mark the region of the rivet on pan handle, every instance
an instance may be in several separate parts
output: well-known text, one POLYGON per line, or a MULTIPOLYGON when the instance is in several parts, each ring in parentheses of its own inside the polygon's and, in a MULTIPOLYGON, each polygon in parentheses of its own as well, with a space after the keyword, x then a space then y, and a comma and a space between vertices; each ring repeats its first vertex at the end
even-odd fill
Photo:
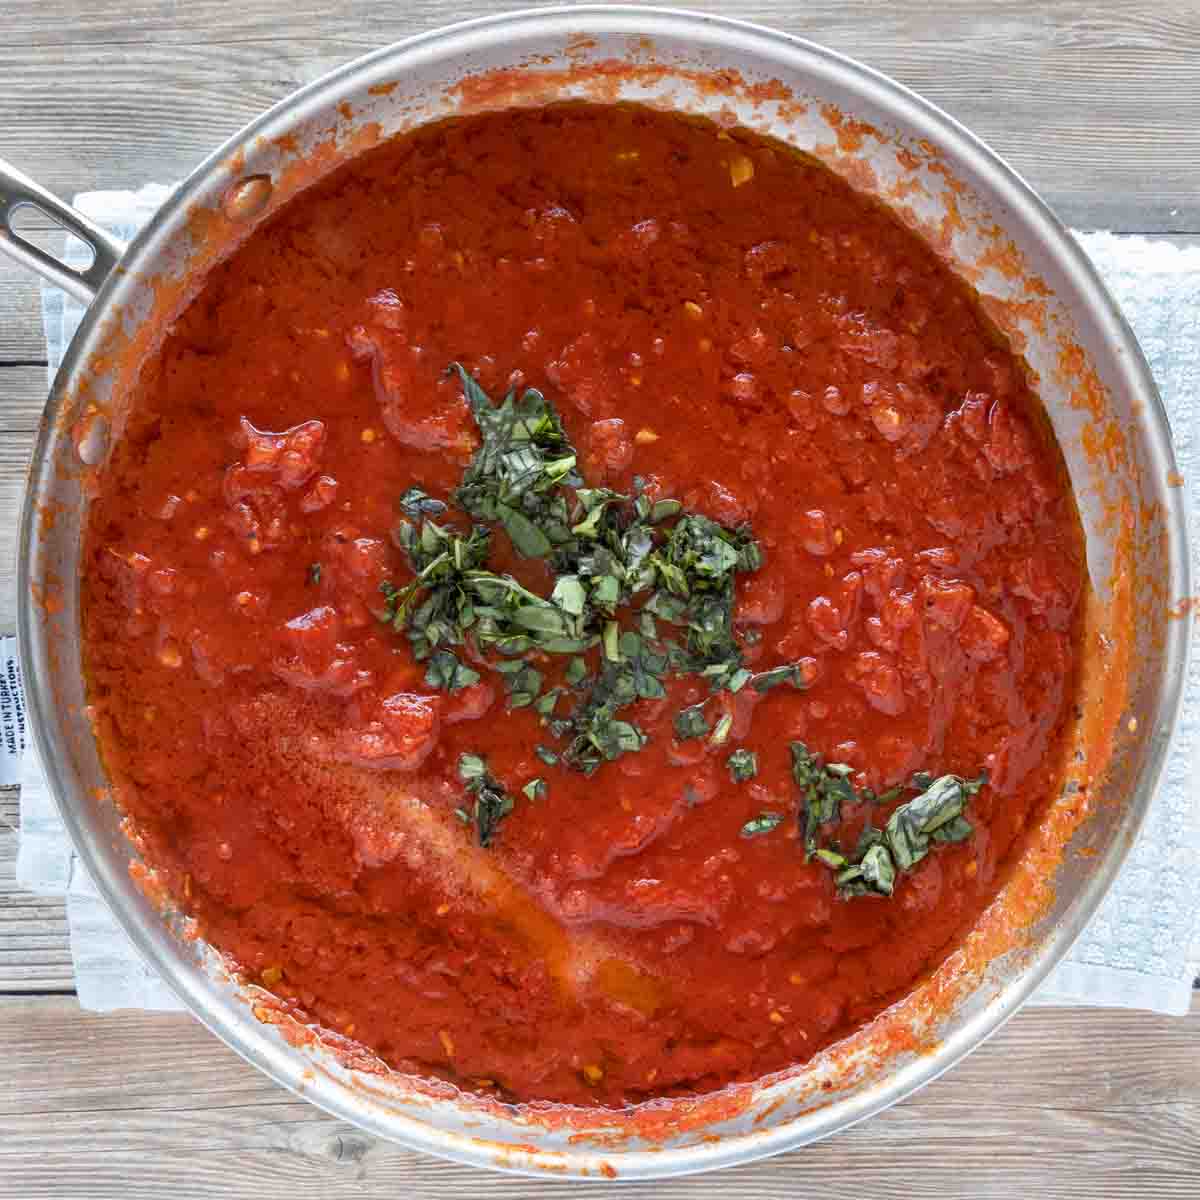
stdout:
POLYGON ((85 304, 89 304, 124 252, 124 245, 90 220, 0 158, 0 251, 32 270, 85 304), (32 243, 15 229, 12 215, 22 207, 32 207, 89 246, 93 256, 91 264, 84 270, 76 270, 32 243))

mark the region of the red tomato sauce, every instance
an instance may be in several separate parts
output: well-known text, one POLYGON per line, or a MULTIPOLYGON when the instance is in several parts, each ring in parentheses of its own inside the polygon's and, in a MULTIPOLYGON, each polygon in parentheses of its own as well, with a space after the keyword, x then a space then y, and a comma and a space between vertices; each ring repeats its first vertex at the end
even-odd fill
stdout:
MULTIPOLYGON (((1062 730, 1071 707, 1085 566, 1080 524, 1056 445, 1019 364, 980 313, 967 286, 893 216, 818 165, 756 136, 640 109, 581 105, 478 116, 423 129, 369 152, 291 202, 211 275, 147 367, 90 515, 84 584, 85 660, 100 739, 116 792, 156 866, 210 943, 312 1021, 359 1041, 391 1065, 517 1099, 613 1105, 711 1090, 800 1062, 882 1010, 942 960, 995 894, 1020 834, 1059 785, 1062 730), (650 742, 587 776, 543 764, 533 752, 546 735, 532 709, 508 711, 497 674, 450 695, 429 688, 405 638, 380 621, 380 583, 412 578, 394 538, 398 496, 413 484, 446 498, 461 478, 478 436, 449 363, 458 360, 497 398, 509 385, 538 386, 558 409, 589 483, 672 497, 728 526, 750 522, 766 562, 738 582, 736 626, 752 669, 800 661, 806 686, 715 697, 734 725, 722 751, 673 737, 673 715, 708 692, 690 675, 630 710, 650 742), (793 739, 854 768, 857 784, 883 790, 920 771, 990 776, 968 807, 973 836, 935 850, 885 898, 839 898, 829 868, 803 856, 787 747, 793 739), (465 798, 455 765, 463 752, 479 753, 517 801, 486 850, 454 814, 465 798), (735 784, 724 762, 734 745, 758 753, 758 777, 735 784), (767 809, 790 815, 776 830, 748 839, 740 828, 767 809), (549 794, 529 801, 519 788, 545 777, 549 794)), ((544 592, 550 576, 496 535, 494 562, 544 592)), ((843 813, 851 841, 867 814, 843 813)))

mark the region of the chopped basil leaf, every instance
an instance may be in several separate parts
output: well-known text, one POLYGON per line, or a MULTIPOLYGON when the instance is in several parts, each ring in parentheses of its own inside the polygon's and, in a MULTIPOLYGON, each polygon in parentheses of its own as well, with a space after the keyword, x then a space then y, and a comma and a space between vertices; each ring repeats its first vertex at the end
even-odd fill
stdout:
POLYGON ((934 830, 930 835, 933 841, 943 843, 956 843, 967 840, 973 832, 973 827, 965 817, 960 815, 934 830))
POLYGON ((459 758, 458 769, 459 776, 463 783, 470 784, 486 776, 486 763, 482 757, 471 753, 462 753, 459 758))
POLYGON ((859 866, 862 873, 861 877, 864 885, 874 891, 886 895, 891 895, 894 887, 895 869, 892 857, 883 844, 876 844, 869 848, 864 854, 859 866))
POLYGON ((550 600, 565 612, 573 616, 579 616, 584 613, 587 600, 587 594, 578 577, 570 575, 558 577, 550 600))
POLYGON ((757 755, 752 751, 743 748, 739 748, 731 753, 727 760, 727 765, 734 783, 744 782, 755 777, 758 772, 758 764, 757 755))
POLYGON ((582 620, 528 590, 511 577, 483 569, 491 541, 487 529, 477 526, 468 536, 425 520, 420 527, 405 522, 398 528, 399 540, 408 556, 416 577, 402 588, 386 581, 379 587, 385 598, 385 618, 398 630, 405 630, 417 659, 427 658, 439 646, 462 645, 470 638, 481 648, 491 647, 508 656, 523 655, 535 647, 551 653, 573 653, 592 644, 582 627, 582 620))
POLYGON ((441 516, 448 510, 445 502, 431 497, 421 488, 414 486, 407 489, 398 500, 398 507, 414 521, 418 521, 427 516, 434 517, 441 516))
POLYGON ((865 802, 880 805, 888 804, 899 798, 903 791, 903 787, 895 786, 882 793, 877 794, 870 788, 863 788, 859 794, 861 799, 865 802))
POLYGON ((622 669, 632 687, 635 699, 659 699, 666 695, 662 680, 668 665, 666 655, 652 646, 641 635, 627 630, 619 636, 618 645, 622 669))
POLYGON ((543 558, 551 552, 552 544, 549 539, 536 524, 521 511, 499 504, 495 506, 497 517, 502 523, 514 546, 522 556, 529 558, 543 558))
POLYGON ((676 736, 680 741, 703 736, 709 732, 710 727, 704 713, 704 702, 681 709, 674 718, 674 727, 676 736))
POLYGON ((552 766, 558 764, 560 755, 557 752, 550 748, 539 744, 534 747, 534 752, 540 760, 547 764, 552 766))
POLYGON ((543 680, 542 673, 523 659, 495 662, 492 667, 502 675, 508 697, 509 706, 514 709, 529 706, 537 699, 543 680))
POLYGON ((791 742, 792 775, 801 792, 801 824, 804 838, 806 859, 812 859, 818 848, 817 837, 820 826, 840 820, 842 802, 853 802, 857 797, 848 777, 853 770, 844 764, 825 764, 821 756, 811 754, 803 742, 791 742))
POLYGON ((485 848, 491 845, 500 822, 512 810, 513 801, 500 783, 491 776, 487 769, 485 760, 479 755, 464 753, 459 757, 458 772, 469 794, 475 798, 473 816, 478 844, 485 848))
MULTIPOLYGON (((885 827, 886 841, 897 868, 902 871, 910 870, 925 857, 929 850, 931 841, 942 828, 947 829, 947 836, 941 840, 961 841, 971 833, 970 826, 962 817, 967 797, 976 793, 986 780, 986 774, 976 780, 966 780, 954 775, 945 775, 931 781, 919 795, 894 810, 885 827)), ((927 779, 928 775, 922 773, 921 780, 927 779)))
POLYGON ((569 726, 573 736, 562 756, 563 763, 589 775, 604 761, 610 761, 623 754, 639 750, 647 743, 646 735, 633 723, 617 718, 617 711, 639 698, 640 693, 653 685, 646 656, 639 652, 636 658, 622 656, 618 662, 606 662, 590 691, 571 714, 569 726))
POLYGON ((620 600, 620 584, 616 576, 611 574, 605 574, 595 578, 592 587, 590 599, 596 608, 608 614, 614 612, 620 600))
POLYGON ((856 861, 860 860, 870 849, 884 841, 884 832, 871 825, 869 818, 861 832, 852 857, 856 861))
POLYGON ((451 692, 472 685, 480 680, 480 674, 464 664, 450 651, 439 650, 429 658, 424 680, 428 686, 451 692))
POLYGON ((847 777, 853 772, 843 764, 822 765, 819 756, 812 756, 801 743, 792 743, 793 772, 803 791, 802 808, 807 858, 815 857, 836 872, 835 881, 840 894, 847 897, 868 895, 891 896, 897 875, 914 869, 928 854, 934 843, 962 842, 972 835, 972 826, 963 814, 967 798, 978 792, 987 780, 986 772, 971 781, 951 774, 935 778, 924 771, 913 776, 911 786, 919 795, 894 809, 883 831, 867 822, 850 857, 832 848, 816 845, 820 825, 839 820, 841 803, 849 801, 881 803, 899 793, 895 788, 878 797, 868 789, 856 794, 847 777))
POLYGON ((747 822, 741 827, 740 836, 744 838, 750 838, 771 832, 783 822, 784 814, 768 810, 762 812, 756 817, 747 822))
POLYGON ((789 683, 794 689, 803 690, 805 685, 798 664, 793 663, 784 665, 756 673, 751 677, 750 682, 755 691, 764 693, 783 683, 789 683))
POLYGON ((319 585, 322 573, 322 566, 320 562, 314 562, 308 567, 306 580, 309 585, 314 586, 319 585))
POLYGON ((539 777, 531 780, 523 786, 522 791, 525 796, 531 801, 537 801, 545 798, 549 789, 544 779, 539 777))
POLYGON ((449 370, 458 375, 482 440, 455 493, 455 499, 473 518, 501 522, 519 552, 528 557, 546 558, 555 547, 571 540, 564 503, 556 490, 561 483, 579 489, 583 482, 575 471, 576 455, 554 410, 539 391, 529 388, 518 398, 513 390, 496 406, 460 363, 453 363, 449 370))
POLYGON ((682 599, 673 596, 664 590, 658 590, 645 603, 642 611, 648 613, 672 624, 682 624, 687 610, 687 604, 682 599))
POLYGON ((747 526, 731 531, 699 513, 684 513, 673 525, 662 548, 648 555, 659 587, 645 607, 662 619, 685 624, 688 632, 687 648, 690 670, 707 675, 714 690, 724 687, 737 691, 751 676, 743 667, 741 651, 733 635, 733 585, 737 572, 758 570, 763 557, 747 526))
POLYGON ((621 661, 621 656, 619 645, 620 628, 616 621, 607 621, 604 627, 601 643, 604 658, 611 663, 617 663, 621 661))
POLYGON ((731 715, 726 713, 719 718, 709 739, 709 744, 714 747, 723 745, 727 740, 732 729, 733 719, 731 715))
MULTIPOLYGON (((412 486, 402 495, 396 538, 414 575, 406 584, 382 583, 385 619, 410 639, 415 657, 428 661, 428 684, 451 691, 477 681, 478 673, 461 662, 455 646, 494 656, 490 665, 503 676, 511 709, 534 705, 551 733, 568 739, 560 762, 583 772, 646 744, 645 734, 619 711, 637 700, 664 698, 668 674, 689 672, 705 679, 712 690, 736 691, 757 679, 762 688, 791 677, 788 666, 755 675, 745 666, 732 626, 734 585, 737 573, 759 568, 763 556, 748 527, 731 530, 669 498, 651 502, 636 479, 632 496, 585 484, 577 469, 577 456, 553 407, 533 388, 494 403, 459 362, 447 369, 457 375, 479 431, 480 443, 452 499, 473 518, 502 527, 519 554, 546 561, 556 580, 549 596, 536 595, 512 577, 487 569, 492 532, 483 524, 466 531, 433 520, 449 514, 447 504, 412 486), (564 671, 565 684, 582 693, 571 714, 555 717, 559 688, 542 695, 544 675, 526 659, 535 652, 575 656, 564 671), (686 644, 659 637, 659 620, 686 629, 686 644), (592 676, 581 654, 599 645, 602 669, 592 676), (635 609, 618 620, 624 605, 635 609)), ((723 717, 711 735, 715 746, 727 741, 733 722, 723 717)))
POLYGON ((604 520, 609 507, 625 500, 625 496, 607 489, 597 489, 581 488, 575 493, 580 506, 575 524, 571 528, 572 534, 587 540, 599 540, 607 527, 604 520))
POLYGON ((864 895, 890 896, 893 892, 896 872, 892 857, 884 843, 876 843, 865 851, 859 861, 838 871, 835 881, 840 893, 846 897, 864 895))

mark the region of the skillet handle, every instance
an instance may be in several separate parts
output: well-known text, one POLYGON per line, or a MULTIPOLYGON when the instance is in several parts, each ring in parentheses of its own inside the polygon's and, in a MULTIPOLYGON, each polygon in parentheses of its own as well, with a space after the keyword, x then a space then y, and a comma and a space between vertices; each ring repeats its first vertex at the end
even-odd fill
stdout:
POLYGON ((84 304, 89 304, 124 252, 125 246, 89 219, 62 201, 4 160, 0 158, 0 251, 59 287, 84 304), (91 250, 94 259, 86 269, 77 270, 30 242, 15 229, 12 223, 13 213, 22 206, 34 208, 84 242, 91 250))

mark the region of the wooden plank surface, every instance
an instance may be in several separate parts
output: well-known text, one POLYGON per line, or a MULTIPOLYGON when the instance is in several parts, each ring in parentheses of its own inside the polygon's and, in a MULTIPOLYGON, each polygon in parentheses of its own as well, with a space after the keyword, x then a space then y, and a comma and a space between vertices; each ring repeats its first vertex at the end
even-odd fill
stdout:
MULTIPOLYGON (((159 1200, 163 1197, 287 1196, 291 1200, 325 1200, 365 1196, 518 1198, 533 1194, 533 1183, 438 1161, 367 1137, 275 1087, 185 1017, 141 1014, 79 1014, 70 998, 0 1000, 0 1192, 28 1200, 159 1200)), ((663 1200, 720 1195, 731 1198, 862 1196, 1074 1199, 1195 1197, 1200 1170, 1200 998, 1186 1020, 1132 1013, 1043 1010, 1023 1013, 973 1056, 916 1097, 838 1137, 776 1159, 702 1178, 623 1186, 594 1184, 586 1195, 663 1200)), ((577 1184, 546 1179, 535 1187, 539 1197, 573 1195, 577 1184)))
MULTIPOLYGON (((525 1197, 534 1185, 441 1163, 374 1141, 292 1097, 246 1066, 189 1018, 134 1013, 83 1015, 70 995, 71 975, 63 902, 22 894, 14 884, 16 795, 0 791, 0 1198, 6 1200, 259 1196, 525 1197)), ((758 0, 691 0, 691 6, 772 24, 859 58, 938 102, 1010 159, 1070 224, 1173 234, 1180 243, 1200 242, 1200 0, 1163 0, 1152 7, 1108 0, 887 0, 758 0)), ((977 1054, 911 1101, 824 1144, 712 1178, 621 1188, 622 1196, 692 1197, 723 1189, 736 1198, 824 1196, 831 1191, 938 1197, 1192 1197, 1200 1177, 1200 1000, 1184 1021, 1097 1009, 1024 1012, 977 1054)), ((180 178, 220 141, 290 90, 370 48, 458 19, 502 10, 497 0, 461 5, 442 0, 357 0, 337 5, 308 0, 2 0, 0 15, 0 153, 61 194, 180 178)), ((15 625, 12 564, 26 459, 46 391, 38 283, 4 260, 0 262, 0 565, 0 633, 15 625)), ((562 1195, 570 1184, 542 1182, 538 1193, 562 1195)), ((61 240, 42 224, 33 235, 42 245, 61 240)))
MULTIPOLYGON (((863 0, 692 0, 691 7, 759 21, 816 40, 890 74, 943 106, 1011 160, 1071 224, 1190 232, 1200 228, 1200 195, 1194 172, 1200 151, 1200 11, 1193 0, 1161 0, 1153 5, 1082 0, 939 0, 868 3, 863 0)), ((0 61, 0 124, 5 155, 59 192, 181 177, 228 134, 297 86, 372 47, 448 22, 501 10, 495 0, 465 4, 441 0, 375 0, 336 4, 274 0, 194 0, 186 5, 167 0, 5 0, 0 61)))
MULTIPOLYGON (((0 366, 17 363, 25 365, 44 363, 46 358, 45 344, 41 319, 41 285, 37 277, 5 256, 0 256, 0 366)), ((22 235, 40 248, 55 254, 61 253, 64 234, 41 228, 21 228, 22 235)), ((0 422, 12 422, 13 398, 0 379, 0 422)))
MULTIPOLYGON (((15 565, 19 517, 29 457, 34 437, 33 425, 20 431, 5 427, 4 418, 0 416, 0 565, 0 633, 11 633, 16 627, 15 565)), ((45 396, 45 367, 0 367, 0 413, 7 414, 10 394, 16 407, 31 402, 37 397, 35 411, 39 411, 45 396)), ((4 978, 0 975, 0 991, 4 978)))
MULTIPOLYGON (((31 443, 31 436, 37 428, 48 392, 45 346, 39 323, 36 343, 32 343, 40 352, 40 356, 7 363, 0 361, 0 439, 5 444, 0 446, 0 453, 6 460, 26 457, 31 443)), ((5 468, 0 465, 0 479, 5 468)))
MULTIPOLYGON (((73 980, 64 900, 30 895, 16 886, 14 876, 17 847, 18 808, 16 790, 0 791, 0 995, 25 993, 43 994, 73 991, 73 980)), ((0 1065, 0 1094, 3 1094, 5 1068, 0 1065)))

